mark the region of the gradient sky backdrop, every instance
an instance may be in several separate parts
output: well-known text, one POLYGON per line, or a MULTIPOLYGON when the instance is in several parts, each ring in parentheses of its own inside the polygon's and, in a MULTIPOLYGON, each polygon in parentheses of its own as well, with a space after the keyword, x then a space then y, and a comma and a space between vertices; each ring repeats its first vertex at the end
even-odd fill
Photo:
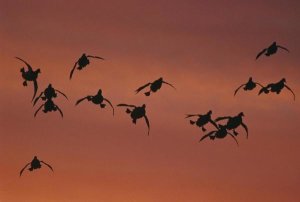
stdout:
POLYGON ((300 88, 300 2, 271 0, 259 1, 220 0, 152 1, 144 0, 136 1, 32 1, 0 0, 0 62, 1 66, 0 149, 0 202, 99 202, 184 202, 265 202, 300 201, 300 134, 299 130, 300 110, 299 104, 300 88), (184 115, 188 113, 205 113, 209 110, 213 110, 213 117, 237 114, 242 111, 245 115, 244 119, 249 128, 249 140, 245 139, 245 132, 239 128, 239 148, 230 137, 222 140, 197 142, 203 134, 200 129, 190 125, 184 115), (68 94, 69 102, 60 96, 55 100, 66 115, 63 119, 56 113, 39 113, 37 117, 33 117, 35 109, 30 102, 33 91, 31 82, 27 88, 23 87, 20 69, 23 65, 15 56, 23 58, 35 68, 42 68, 38 80, 41 91, 51 82, 54 87, 68 94), (140 105, 146 103, 152 131, 149 137, 143 119, 134 126, 123 108, 117 108, 114 118, 110 108, 101 109, 86 102, 74 107, 76 100, 88 94, 95 94, 100 87, 113 104, 124 103, 140 105), (293 102, 292 95, 286 90, 279 95, 257 96, 258 89, 247 93, 243 91, 233 98, 234 89, 251 77, 264 84, 285 78, 298 97, 293 102), (176 86, 177 92, 166 86, 151 97, 133 94, 136 88, 161 76, 176 86), (82 71, 76 71, 71 82, 68 78, 73 64, 84 52, 106 58, 105 61, 92 60, 91 65, 82 71), (27 172, 19 179, 19 171, 35 155, 54 166, 54 174, 45 168, 31 173, 27 172), (274 41, 289 48, 291 53, 281 52, 269 58, 263 57, 255 62, 255 55, 274 41))

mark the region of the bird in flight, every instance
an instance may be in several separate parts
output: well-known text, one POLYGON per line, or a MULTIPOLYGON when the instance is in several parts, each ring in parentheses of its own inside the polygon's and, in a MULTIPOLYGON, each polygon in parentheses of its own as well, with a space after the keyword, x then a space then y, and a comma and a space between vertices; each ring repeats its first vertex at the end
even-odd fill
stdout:
POLYGON ((116 106, 123 107, 127 107, 126 112, 126 113, 130 114, 133 123, 136 124, 137 119, 144 118, 148 128, 148 134, 149 136, 150 128, 150 124, 147 116, 146 115, 146 106, 144 103, 143 105, 138 107, 134 105, 123 104, 119 104, 116 106), (129 108, 133 108, 134 109, 129 109, 129 108))
POLYGON ((252 77, 250 77, 247 83, 241 85, 235 90, 234 95, 235 96, 239 90, 240 88, 244 87, 243 89, 246 91, 250 91, 252 90, 258 85, 262 87, 263 87, 261 84, 253 81, 252 77))
POLYGON ((260 52, 258 54, 256 57, 256 61, 263 53, 266 56, 270 56, 276 53, 278 49, 279 48, 280 48, 288 52, 290 51, 286 48, 282 46, 276 44, 278 43, 274 42, 269 46, 269 47, 264 49, 260 52))
POLYGON ((104 58, 96 56, 88 55, 87 55, 84 53, 78 60, 74 65, 70 73, 70 79, 72 79, 73 74, 76 67, 77 67, 78 70, 82 70, 84 68, 90 63, 89 58, 92 58, 104 60, 104 58))
POLYGON ((41 91, 40 95, 34 100, 33 107, 41 97, 42 100, 48 100, 54 98, 58 97, 57 96, 57 93, 60 93, 62 95, 68 100, 67 96, 62 92, 52 87, 52 84, 49 84, 47 88, 42 92, 41 91))
POLYGON ((259 96, 262 93, 268 94, 270 91, 275 93, 280 94, 280 93, 284 87, 285 88, 288 89, 293 95, 294 101, 296 97, 295 94, 290 87, 285 84, 286 83, 286 79, 284 78, 282 78, 279 82, 275 83, 271 83, 266 86, 267 87, 262 87, 258 94, 259 96))
POLYGON ((37 109, 34 115, 35 118, 37 114, 42 108, 43 107, 44 107, 43 112, 45 113, 55 111, 59 110, 58 111, 60 112, 62 119, 63 117, 63 113, 61 109, 54 103, 52 99, 49 99, 37 109))
POLYGON ((140 87, 135 91, 136 93, 136 94, 140 92, 142 90, 150 85, 150 87, 149 91, 148 91, 144 93, 146 96, 150 96, 151 92, 157 92, 162 86, 162 84, 166 84, 170 86, 175 89, 176 89, 173 85, 165 81, 164 81, 162 77, 160 77, 160 78, 152 82, 150 82, 140 87))
POLYGON ((28 169, 30 171, 32 171, 36 169, 39 169, 43 166, 40 164, 43 164, 47 166, 53 171, 53 170, 52 166, 51 166, 45 162, 44 161, 40 161, 37 157, 38 156, 34 156, 34 159, 32 161, 25 165, 25 167, 21 169, 20 174, 20 178, 22 174, 27 167, 30 166, 28 169))
POLYGON ((216 127, 217 128, 218 128, 217 124, 213 121, 211 117, 212 113, 211 109, 210 111, 209 111, 205 114, 188 114, 187 113, 186 118, 195 117, 193 116, 198 116, 198 119, 195 121, 190 120, 190 124, 193 125, 195 124, 202 129, 203 133, 204 131, 205 133, 206 129, 204 126, 209 123, 210 123, 216 127))
POLYGON ((106 106, 107 105, 103 103, 104 101, 108 103, 111 107, 113 111, 113 116, 114 114, 114 108, 112 104, 108 99, 104 98, 102 94, 102 90, 100 89, 99 89, 97 94, 93 96, 94 95, 89 95, 85 97, 78 100, 77 101, 75 105, 77 105, 83 101, 85 100, 90 101, 95 104, 98 105, 100 105, 101 108, 105 108, 106 106))
POLYGON ((34 93, 31 101, 33 101, 36 95, 38 88, 37 77, 38 79, 38 74, 42 72, 40 71, 39 67, 38 69, 34 71, 32 67, 24 60, 18 57, 15 57, 19 60, 20 60, 25 63, 28 69, 26 72, 24 67, 23 66, 20 70, 20 71, 22 74, 22 78, 24 79, 23 86, 27 86, 27 81, 32 81, 34 85, 34 93))

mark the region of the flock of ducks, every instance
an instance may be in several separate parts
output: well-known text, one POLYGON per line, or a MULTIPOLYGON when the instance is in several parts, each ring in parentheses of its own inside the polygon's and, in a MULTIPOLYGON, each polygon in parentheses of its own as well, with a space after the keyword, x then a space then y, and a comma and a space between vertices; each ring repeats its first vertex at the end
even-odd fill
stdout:
MULTIPOLYGON (((195 125, 200 128, 205 132, 207 131, 206 126, 207 124, 211 124, 215 129, 202 136, 199 142, 209 137, 213 141, 215 138, 222 139, 228 135, 232 137, 238 146, 238 143, 236 137, 239 133, 235 130, 240 126, 243 127, 246 132, 246 136, 248 139, 248 128, 243 121, 244 113, 242 112, 234 116, 228 116, 218 117, 213 120, 212 117, 212 112, 211 110, 204 114, 187 114, 185 118, 188 118, 191 125, 195 125), (198 117, 197 120, 190 120, 194 117, 198 117), (218 123, 223 121, 223 124, 218 123)), ((34 112, 34 118, 42 108, 44 113, 59 111, 59 112, 63 118, 63 112, 53 101, 59 94, 68 99, 68 97, 61 91, 54 88, 51 84, 36 97, 38 89, 38 85, 37 81, 39 73, 42 73, 38 67, 35 71, 25 60, 18 57, 15 57, 27 65, 27 72, 23 66, 21 70, 23 80, 23 86, 27 86, 29 82, 33 82, 34 90, 33 96, 31 101, 34 107, 40 99, 45 102, 34 112)), ((283 78, 278 82, 274 83, 270 83, 264 86, 262 84, 253 81, 252 77, 250 77, 247 83, 241 84, 234 92, 234 97, 242 87, 244 91, 250 91, 256 88, 258 84, 261 88, 258 94, 259 95, 263 93, 267 94, 271 92, 278 94, 285 88, 289 90, 293 95, 295 101, 295 95, 291 88, 287 86, 285 78, 283 78)), ((146 105, 137 106, 135 105, 122 103, 122 104, 115 105, 119 107, 126 107, 126 113, 130 114, 133 123, 136 124, 137 120, 143 118, 145 120, 148 130, 147 134, 149 135, 150 131, 150 123, 146 113, 146 105)), ((101 107, 99 108, 105 108, 107 104, 112 108, 112 113, 114 116, 114 107, 110 101, 102 95, 102 89, 99 89, 96 95, 88 95, 76 101, 75 107, 85 100, 101 107)), ((162 86, 164 84, 169 86, 176 90, 176 89, 172 84, 164 81, 162 77, 154 81, 147 83, 136 90, 136 94, 149 87, 148 91, 144 92, 144 96, 149 96, 153 93, 157 92, 162 86)), ((105 60, 101 57, 83 54, 75 63, 71 70, 69 78, 72 79, 75 70, 83 70, 89 63, 91 58, 96 59, 105 60)), ((41 168, 43 163, 53 171, 52 166, 34 156, 33 160, 25 165, 20 172, 20 177, 26 168, 30 171, 41 168)), ((266 56, 270 56, 276 53, 279 48, 289 52, 288 49, 273 42, 269 47, 264 49, 256 55, 256 60, 264 54, 266 56)))

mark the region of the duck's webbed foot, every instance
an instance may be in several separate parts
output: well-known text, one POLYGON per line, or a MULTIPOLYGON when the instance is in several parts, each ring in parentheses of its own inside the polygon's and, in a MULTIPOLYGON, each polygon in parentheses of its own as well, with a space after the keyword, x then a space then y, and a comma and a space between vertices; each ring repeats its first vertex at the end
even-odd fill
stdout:
POLYGON ((127 114, 131 113, 131 110, 130 109, 126 109, 126 113, 129 113, 127 114))
POLYGON ((43 113, 47 113, 49 111, 45 109, 41 111, 45 112, 43 113))
POLYGON ((215 136, 209 136, 211 140, 214 140, 215 138, 215 136))
POLYGON ((193 125, 195 124, 195 121, 190 120, 190 124, 193 125))
POLYGON ((102 108, 105 108, 106 104, 100 104, 101 109, 102 108))
POLYGON ((32 167, 27 170, 32 171, 33 171, 33 168, 32 167))
POLYGON ((201 128, 203 132, 207 131, 205 130, 207 129, 203 127, 201 128))
POLYGON ((23 86, 27 86, 27 82, 26 79, 23 83, 23 86))
POLYGON ((135 119, 134 119, 132 121, 135 125, 137 120, 135 119))
POLYGON ((147 95, 145 96, 150 96, 151 92, 150 91, 143 94, 147 95))

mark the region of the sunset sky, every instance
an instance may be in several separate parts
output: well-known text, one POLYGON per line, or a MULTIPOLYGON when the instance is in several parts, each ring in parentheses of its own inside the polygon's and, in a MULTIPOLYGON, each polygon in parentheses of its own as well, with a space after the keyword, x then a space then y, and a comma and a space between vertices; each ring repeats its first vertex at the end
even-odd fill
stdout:
MULTIPOLYGON (((0 0, 0 82, 0 202, 203 202, 300 202, 300 131, 298 127, 300 122, 300 0, 285 1, 273 0, 258 1, 224 0, 172 0, 81 1, 35 0, 0 0), (249 140, 241 127, 238 131, 239 148, 230 137, 197 143, 205 133, 185 119, 185 114, 204 114, 210 110, 214 111, 211 117, 234 116, 241 112, 245 114, 244 121, 249 129, 249 140), (28 87, 23 87, 20 69, 25 65, 16 56, 25 59, 34 69, 41 68, 38 79, 39 89, 38 94, 50 84, 68 95, 69 101, 60 96, 53 101, 64 111, 64 119, 56 112, 45 114, 41 111, 35 119, 33 114, 43 101, 32 107, 33 84, 28 82, 28 87), (247 82, 250 75, 256 81, 265 85, 286 78, 288 86, 296 93, 296 102, 289 91, 284 90, 279 94, 257 95, 259 89, 248 92, 242 90, 234 97, 234 90, 241 84, 247 82), (146 123, 141 119, 134 125, 123 107, 116 107, 119 103, 139 105, 146 104, 147 115, 151 125, 151 131, 148 137, 146 123), (87 95, 95 95, 99 88, 115 107, 115 116, 109 107, 103 109, 86 101, 75 107, 75 101, 87 95), (133 92, 139 87, 160 77, 174 85, 177 91, 165 85, 156 93, 148 97, 133 92), (82 71, 76 71, 70 81, 69 74, 74 64, 83 53, 104 57, 105 61, 92 59, 90 65, 82 71), (19 177, 19 170, 35 156, 53 166, 54 172, 44 167, 33 172, 26 171, 19 177), (256 61, 256 54, 274 41, 290 49, 290 54, 282 50, 270 57, 263 56, 256 61)), ((208 132, 214 128, 208 125, 208 132)))

